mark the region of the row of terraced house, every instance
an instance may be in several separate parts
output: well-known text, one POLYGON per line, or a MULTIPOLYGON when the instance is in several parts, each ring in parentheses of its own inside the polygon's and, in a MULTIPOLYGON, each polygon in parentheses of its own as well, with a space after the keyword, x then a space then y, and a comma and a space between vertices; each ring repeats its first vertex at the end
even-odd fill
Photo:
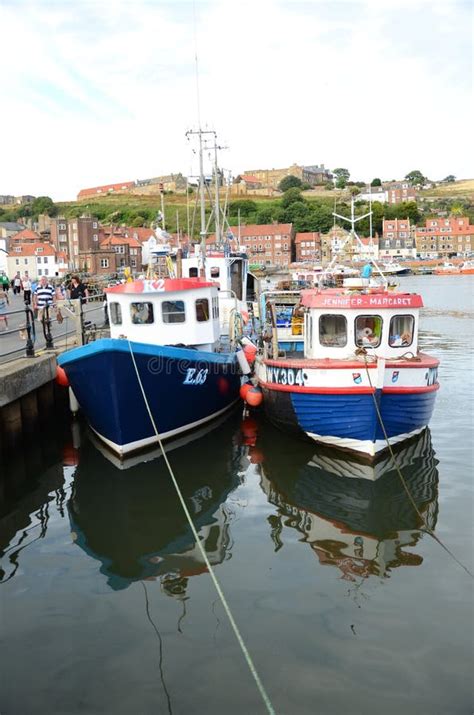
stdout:
MULTIPOLYGON (((231 226, 231 249, 246 250, 252 265, 285 267, 294 262, 326 264, 336 255, 340 260, 392 259, 467 257, 474 253, 474 228, 467 217, 428 218, 423 226, 415 226, 407 219, 384 220, 382 236, 348 240, 349 232, 337 225, 326 233, 315 232, 295 232, 293 223, 231 226)), ((70 271, 84 271, 94 275, 118 273, 127 266, 135 273, 143 270, 143 244, 156 235, 151 228, 138 228, 101 226, 97 218, 84 216, 71 219, 60 218, 50 219, 48 231, 35 231, 25 228, 2 240, 5 245, 0 246, 0 269, 10 274, 29 272, 30 277, 51 276, 60 277, 70 271)), ((207 240, 208 251, 217 249, 215 236, 210 235, 207 240)), ((191 249, 188 237, 181 237, 180 244, 185 251, 191 249)), ((177 236, 171 236, 169 242, 173 248, 178 245, 177 236)))

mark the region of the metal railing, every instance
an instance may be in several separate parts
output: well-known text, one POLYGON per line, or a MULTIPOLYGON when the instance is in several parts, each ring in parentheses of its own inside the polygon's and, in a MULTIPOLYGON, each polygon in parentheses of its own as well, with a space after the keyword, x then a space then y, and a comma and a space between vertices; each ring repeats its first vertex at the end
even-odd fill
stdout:
POLYGON ((22 357, 35 358, 39 351, 57 349, 58 341, 66 338, 66 350, 69 336, 74 336, 74 345, 81 345, 108 334, 108 322, 106 312, 100 321, 91 314, 97 311, 104 301, 104 294, 97 294, 87 298, 71 300, 67 299, 55 299, 54 303, 34 311, 29 302, 25 301, 24 307, 4 310, 0 314, 0 363, 5 363, 22 357), (64 325, 65 330, 59 331, 55 329, 60 325, 64 325), (37 322, 41 325, 41 331, 38 335, 37 322), (2 323, 6 324, 7 330, 1 330, 2 323))

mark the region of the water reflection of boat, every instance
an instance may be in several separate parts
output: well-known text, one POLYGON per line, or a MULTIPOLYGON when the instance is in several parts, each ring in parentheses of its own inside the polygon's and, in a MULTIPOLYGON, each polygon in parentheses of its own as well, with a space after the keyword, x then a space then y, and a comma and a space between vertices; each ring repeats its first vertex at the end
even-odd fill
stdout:
MULTIPOLYGON (((121 472, 90 443, 86 443, 81 450, 80 459, 68 508, 73 539, 87 553, 101 562, 100 570, 107 577, 109 586, 115 590, 125 588, 136 580, 159 578, 165 591, 173 595, 180 595, 185 591, 188 578, 206 571, 206 566, 198 549, 163 460, 144 462, 131 468, 125 473, 121 472)), ((221 563, 227 555, 230 543, 228 519, 224 504, 228 494, 239 485, 240 448, 233 437, 237 425, 234 418, 182 449, 173 450, 171 457, 172 465, 184 498, 211 564, 221 563), (212 459, 203 461, 202 454, 212 454, 212 459)))
POLYGON ((278 549, 283 543, 283 526, 290 526, 301 533, 316 555, 320 563, 335 566, 340 570, 344 579, 368 578, 371 574, 386 578, 390 571, 401 566, 422 564, 422 557, 403 548, 415 546, 421 537, 423 521, 433 529, 437 518, 437 494, 438 474, 429 431, 426 431, 397 451, 397 462, 401 467, 406 484, 423 519, 415 511, 393 466, 385 460, 375 465, 362 465, 343 455, 338 456, 333 450, 318 450, 311 458, 292 471, 279 460, 272 460, 270 450, 265 451, 264 468, 261 472, 261 485, 271 503, 277 507, 277 515, 272 518, 272 536, 278 549), (355 479, 361 469, 381 472, 377 480, 355 479))

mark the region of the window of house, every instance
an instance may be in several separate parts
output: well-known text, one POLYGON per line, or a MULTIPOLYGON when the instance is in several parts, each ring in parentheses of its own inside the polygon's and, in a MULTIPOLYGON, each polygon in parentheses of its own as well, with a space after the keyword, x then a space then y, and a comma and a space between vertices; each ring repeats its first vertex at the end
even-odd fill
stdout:
POLYGON ((49 260, 47 256, 46 255, 43 259, 44 264, 45 263, 48 263, 49 260))
POLYGON ((175 301, 163 301, 161 305, 162 305, 162 318, 164 323, 181 323, 185 321, 185 306, 184 301, 179 300, 175 301))
POLYGON ((198 277, 198 268, 196 267, 191 267, 189 270, 189 277, 194 277, 192 278, 198 277))
MULTIPOLYGON (((95 230, 98 226, 97 222, 93 222, 93 227, 95 230)), ((73 227, 76 228, 76 226, 73 227)))
POLYGON ((393 317, 390 322, 389 335, 389 345, 392 347, 407 347, 411 345, 413 341, 414 327, 414 316, 410 315, 398 315, 393 317))
POLYGON ((202 298, 195 301, 196 319, 199 322, 204 322, 208 321, 210 316, 209 309, 209 303, 208 299, 202 298))
POLYGON ((116 302, 112 302, 109 306, 110 319, 113 325, 122 325, 122 314, 121 305, 116 302))
POLYGON ((130 306, 130 310, 131 320, 133 324, 150 324, 154 322, 153 305, 151 302, 133 302, 130 306))
POLYGON ((381 317, 376 315, 359 315, 355 320, 355 342, 357 346, 364 347, 378 347, 381 341, 383 322, 381 317))
POLYGON ((28 259, 25 258, 24 260, 24 264, 27 265, 28 265, 28 259))
POLYGON ((347 343, 347 321, 345 317, 346 316, 330 314, 320 316, 319 321, 319 338, 321 346, 334 347, 344 347, 347 343))
POLYGON ((43 248, 42 247, 38 247, 36 250, 37 253, 41 253, 43 252, 43 248))
POLYGON ((19 259, 15 259, 15 264, 18 265, 19 265, 20 262, 19 259))
POLYGON ((47 276, 49 275, 49 271, 46 267, 46 269, 44 269, 44 275, 47 276))
POLYGON ((101 268, 108 268, 109 266, 109 259, 105 258, 101 258, 100 260, 100 264, 101 268))

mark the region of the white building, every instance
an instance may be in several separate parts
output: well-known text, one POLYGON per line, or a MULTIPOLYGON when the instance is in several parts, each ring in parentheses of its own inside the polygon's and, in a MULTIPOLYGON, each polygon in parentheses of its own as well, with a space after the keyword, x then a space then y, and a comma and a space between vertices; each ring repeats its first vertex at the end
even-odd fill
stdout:
POLYGON ((381 186, 366 186, 365 189, 361 190, 361 193, 356 195, 355 200, 370 201, 376 201, 384 203, 388 201, 388 191, 381 186))
POLYGON ((5 272, 8 276, 8 263, 7 261, 8 255, 6 247, 6 238, 0 238, 0 273, 5 272))
POLYGON ((10 278, 14 276, 18 271, 22 277, 26 272, 31 279, 37 279, 43 276, 53 278, 63 276, 67 269, 67 263, 65 267, 64 258, 60 258, 58 263, 54 247, 50 244, 38 242, 12 246, 7 261, 8 270, 7 272, 10 278))

